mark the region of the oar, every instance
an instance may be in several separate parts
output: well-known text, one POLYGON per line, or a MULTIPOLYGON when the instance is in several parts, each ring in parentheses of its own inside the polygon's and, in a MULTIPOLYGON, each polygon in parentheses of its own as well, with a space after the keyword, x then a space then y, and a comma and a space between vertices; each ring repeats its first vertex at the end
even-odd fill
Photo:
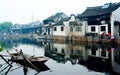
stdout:
POLYGON ((23 50, 20 51, 23 57, 24 61, 26 60, 30 65, 38 71, 40 71, 37 67, 33 65, 29 59, 25 57, 22 51, 23 50))

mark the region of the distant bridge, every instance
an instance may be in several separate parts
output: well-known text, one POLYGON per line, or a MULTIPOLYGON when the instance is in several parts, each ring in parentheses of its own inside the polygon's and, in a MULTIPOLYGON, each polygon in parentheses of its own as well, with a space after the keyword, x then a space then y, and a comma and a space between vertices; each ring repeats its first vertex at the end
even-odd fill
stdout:
POLYGON ((38 34, 42 34, 42 26, 34 26, 32 27, 26 27, 22 28, 24 27, 20 28, 11 28, 11 33, 26 34, 30 34, 29 33, 33 34, 38 33, 38 34))

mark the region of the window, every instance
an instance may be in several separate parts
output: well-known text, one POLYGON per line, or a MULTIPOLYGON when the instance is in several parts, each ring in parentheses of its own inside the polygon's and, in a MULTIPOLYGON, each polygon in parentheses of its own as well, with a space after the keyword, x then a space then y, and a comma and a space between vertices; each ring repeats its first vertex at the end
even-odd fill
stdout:
POLYGON ((106 31, 106 26, 101 26, 101 31, 106 31))
POLYGON ((106 51, 102 51, 101 53, 101 57, 102 56, 106 57, 106 51))
POLYGON ((64 48, 62 48, 62 53, 66 53, 64 51, 64 48))
POLYGON ((78 32, 82 29, 80 27, 76 27, 76 31, 78 32))
POLYGON ((96 55, 96 51, 99 49, 95 46, 92 46, 91 50, 92 54, 92 55, 96 55))
POLYGON ((70 31, 73 32, 73 27, 70 27, 70 31))
POLYGON ((54 31, 57 31, 57 27, 54 27, 54 31))
POLYGON ((95 31, 95 27, 91 27, 91 31, 95 31))
POLYGON ((61 31, 64 31, 64 27, 61 27, 61 31))
POLYGON ((54 52, 57 52, 57 48, 54 48, 54 52))

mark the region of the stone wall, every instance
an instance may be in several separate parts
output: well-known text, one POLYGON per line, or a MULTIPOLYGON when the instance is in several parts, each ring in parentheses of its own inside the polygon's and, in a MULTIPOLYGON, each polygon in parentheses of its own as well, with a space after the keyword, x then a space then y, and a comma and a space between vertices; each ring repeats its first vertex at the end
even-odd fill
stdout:
POLYGON ((119 38, 116 40, 119 45, 120 43, 120 38, 119 38))
MULTIPOLYGON (((59 42, 65 42, 69 41, 76 42, 81 42, 82 44, 82 42, 86 43, 95 42, 99 42, 101 40, 97 38, 87 37, 73 36, 72 37, 66 36, 53 36, 53 40, 59 42)), ((104 43, 108 43, 110 41, 107 39, 102 39, 101 41, 104 43)), ((120 40, 119 38, 119 42, 120 44, 120 40)))

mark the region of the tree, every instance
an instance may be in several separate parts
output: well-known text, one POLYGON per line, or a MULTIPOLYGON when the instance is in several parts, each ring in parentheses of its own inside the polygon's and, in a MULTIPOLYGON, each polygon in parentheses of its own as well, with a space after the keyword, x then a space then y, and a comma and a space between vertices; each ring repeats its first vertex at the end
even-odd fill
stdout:
POLYGON ((0 23, 0 31, 8 29, 12 26, 12 22, 2 22, 4 23, 0 23))

